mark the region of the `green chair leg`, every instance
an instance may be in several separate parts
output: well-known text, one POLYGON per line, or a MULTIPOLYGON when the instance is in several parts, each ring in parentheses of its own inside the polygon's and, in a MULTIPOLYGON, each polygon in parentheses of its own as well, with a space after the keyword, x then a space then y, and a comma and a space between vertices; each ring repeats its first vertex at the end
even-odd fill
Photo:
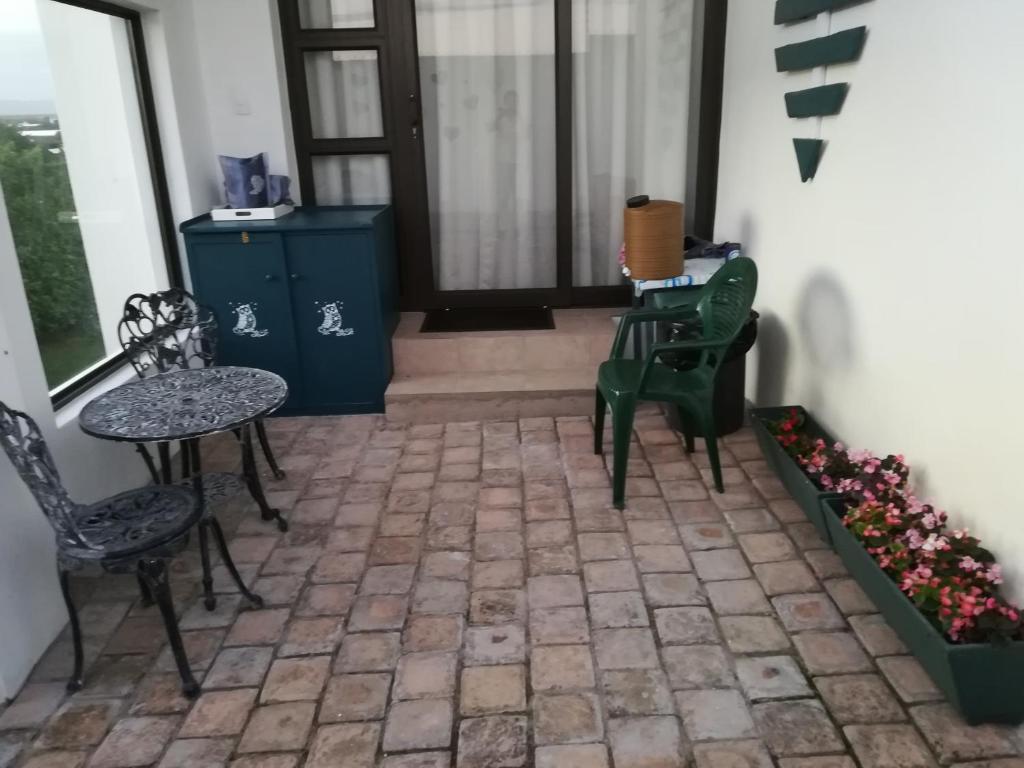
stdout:
POLYGON ((594 442, 594 451, 595 455, 601 455, 603 452, 603 437, 605 416, 607 405, 606 401, 600 389, 596 387, 595 394, 594 442))
POLYGON ((634 400, 629 398, 621 398, 614 403, 612 411, 613 443, 613 505, 620 510, 624 507, 625 486, 631 436, 636 404, 634 400))
POLYGON ((682 408, 677 406, 677 411, 679 422, 681 426, 684 437, 686 453, 692 454, 695 449, 695 432, 692 419, 688 415, 682 408))
POLYGON ((724 493, 724 486, 718 451, 717 440, 717 433, 714 422, 713 416, 710 412, 705 414, 702 420, 703 429, 708 457, 711 468, 716 490, 720 493, 724 493))

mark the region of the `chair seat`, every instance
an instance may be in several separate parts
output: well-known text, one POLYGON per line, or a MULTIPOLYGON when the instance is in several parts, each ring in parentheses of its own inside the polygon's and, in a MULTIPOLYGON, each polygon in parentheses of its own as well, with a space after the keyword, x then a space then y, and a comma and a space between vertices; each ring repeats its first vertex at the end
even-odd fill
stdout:
POLYGON ((116 561, 155 551, 184 537, 199 518, 200 506, 193 491, 184 487, 160 485, 131 490, 89 505, 79 507, 75 515, 75 524, 83 540, 57 542, 62 554, 79 560, 96 561, 116 561))
MULTIPOLYGON (((683 371, 679 371, 659 363, 653 363, 645 388, 643 399, 673 402, 683 404, 692 401, 704 399, 713 388, 713 377, 706 368, 683 371)), ((638 394, 645 362, 641 360, 625 359, 613 359, 600 364, 598 371, 598 385, 607 398, 638 394)))
MULTIPOLYGON (((244 479, 236 473, 222 472, 204 473, 202 477, 205 514, 210 514, 211 508, 214 504, 224 501, 237 495, 245 489, 244 479)), ((178 481, 178 486, 189 489, 193 489, 193 478, 186 478, 178 481)))

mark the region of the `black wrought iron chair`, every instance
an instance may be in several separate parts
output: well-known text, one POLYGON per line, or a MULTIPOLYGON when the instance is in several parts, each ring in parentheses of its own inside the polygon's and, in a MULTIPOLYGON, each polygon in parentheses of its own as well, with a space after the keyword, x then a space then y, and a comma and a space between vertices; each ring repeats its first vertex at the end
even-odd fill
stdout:
POLYGON ((179 631, 171 593, 166 561, 186 546, 191 528, 197 524, 212 527, 224 563, 242 591, 258 605, 262 602, 245 589, 230 556, 221 526, 213 516, 204 516, 197 490, 186 485, 154 485, 121 493, 93 504, 80 504, 73 501, 63 486, 57 468, 35 421, 25 413, 11 409, 0 401, 0 443, 56 533, 58 577, 69 617, 74 647, 74 671, 67 685, 68 692, 78 691, 83 685, 83 651, 82 632, 70 590, 69 573, 88 564, 96 564, 113 573, 135 572, 146 591, 159 607, 186 696, 193 697, 199 693, 199 686, 192 675, 179 631))
MULTIPOLYGON (((133 294, 126 300, 118 329, 119 340, 139 378, 181 369, 212 366, 216 363, 217 321, 212 310, 198 303, 189 292, 179 288, 148 294, 133 294)), ((170 482, 169 446, 165 443, 159 445, 162 475, 158 475, 153 459, 144 445, 137 446, 155 482, 170 482)), ((276 480, 285 478, 272 451, 263 420, 255 421, 255 432, 268 465, 276 480)), ((183 476, 188 476, 188 451, 182 451, 183 476)))

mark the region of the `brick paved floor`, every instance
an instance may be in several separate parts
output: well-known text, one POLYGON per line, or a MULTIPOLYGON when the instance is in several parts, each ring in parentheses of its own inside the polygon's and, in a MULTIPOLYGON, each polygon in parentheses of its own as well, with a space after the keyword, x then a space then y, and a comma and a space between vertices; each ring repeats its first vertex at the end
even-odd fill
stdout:
MULTIPOLYGON (((612 509, 606 465, 591 453, 591 423, 585 418, 401 426, 373 417, 277 419, 270 428, 288 479, 267 484, 293 524, 287 535, 262 522, 244 497, 229 503, 219 516, 234 533, 232 549, 247 579, 267 602, 263 611, 240 605, 221 567, 215 575, 221 601, 213 613, 197 602, 199 563, 194 549, 176 560, 173 579, 190 656, 205 691, 194 704, 183 699, 156 612, 139 606, 132 577, 77 578, 90 664, 86 689, 69 699, 62 690, 70 653, 66 633, 49 650, 16 700, 0 713, 0 766, 119 768, 144 765, 257 768, 385 766, 389 768, 602 768, 771 768, 917 768, 970 762, 986 768, 1023 768, 1024 728, 967 727, 953 712, 769 472, 748 431, 725 439, 726 494, 709 493, 705 454, 686 455, 660 415, 648 409, 637 417, 625 511, 612 509)), ((238 455, 229 440, 206 444, 207 465, 232 468, 238 455)))

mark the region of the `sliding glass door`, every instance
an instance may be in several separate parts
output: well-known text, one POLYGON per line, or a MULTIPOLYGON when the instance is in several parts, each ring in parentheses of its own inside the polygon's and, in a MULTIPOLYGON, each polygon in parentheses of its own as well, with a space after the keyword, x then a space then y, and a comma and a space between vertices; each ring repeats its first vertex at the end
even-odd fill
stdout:
POLYGON ((711 109, 704 110, 704 91, 721 62, 707 61, 720 47, 707 44, 724 35, 724 0, 388 0, 280 0, 304 202, 320 204, 394 202, 397 216, 404 307, 570 305, 626 302, 629 294, 618 263, 625 200, 636 193, 697 204, 686 192, 713 201, 720 92, 707 94, 711 109), (694 163, 694 147, 708 163, 694 163))

